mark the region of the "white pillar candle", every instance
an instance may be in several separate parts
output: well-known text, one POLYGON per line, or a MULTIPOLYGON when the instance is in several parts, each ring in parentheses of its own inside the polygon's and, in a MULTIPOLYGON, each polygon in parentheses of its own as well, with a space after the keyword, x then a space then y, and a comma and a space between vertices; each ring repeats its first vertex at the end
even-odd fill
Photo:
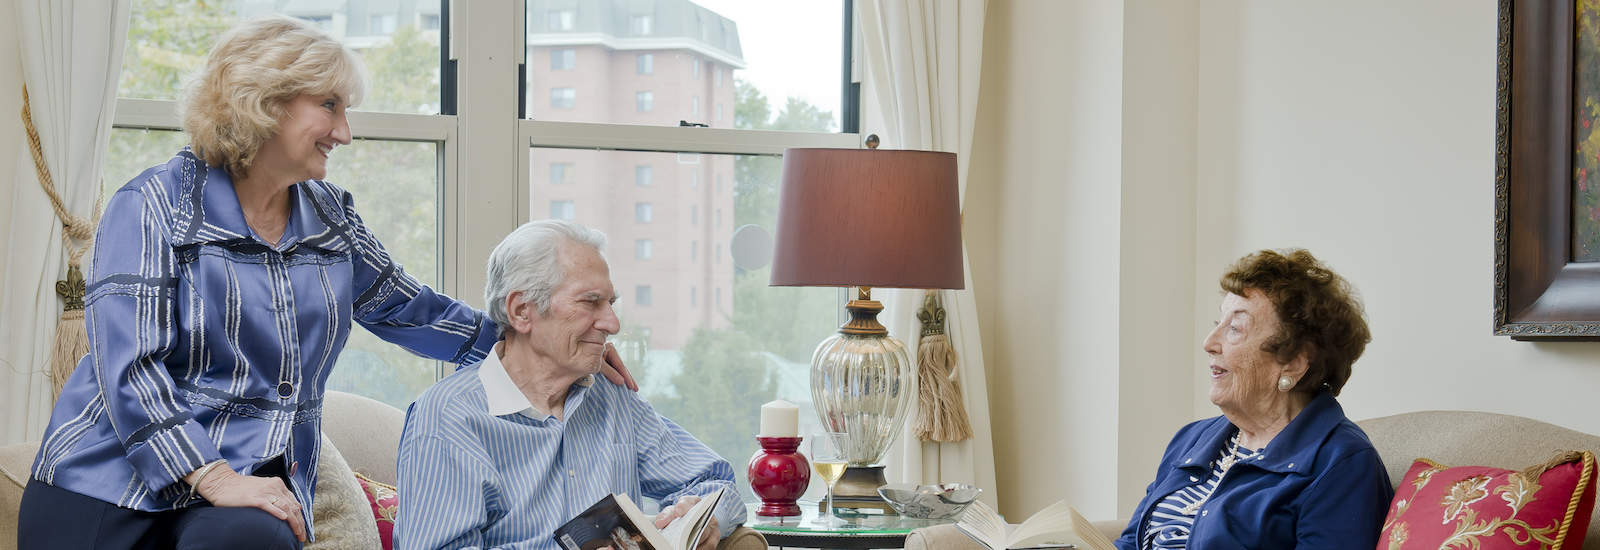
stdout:
POLYGON ((761 406, 760 427, 759 437, 798 437, 798 406, 783 400, 776 400, 765 404, 761 406))

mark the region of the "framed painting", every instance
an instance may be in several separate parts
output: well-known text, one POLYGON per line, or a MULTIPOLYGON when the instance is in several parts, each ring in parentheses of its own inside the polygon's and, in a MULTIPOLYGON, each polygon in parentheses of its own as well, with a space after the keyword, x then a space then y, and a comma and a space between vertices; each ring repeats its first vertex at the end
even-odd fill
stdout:
POLYGON ((1496 140, 1494 332, 1518 340, 1600 340, 1600 0, 1500 0, 1497 72, 1496 140))

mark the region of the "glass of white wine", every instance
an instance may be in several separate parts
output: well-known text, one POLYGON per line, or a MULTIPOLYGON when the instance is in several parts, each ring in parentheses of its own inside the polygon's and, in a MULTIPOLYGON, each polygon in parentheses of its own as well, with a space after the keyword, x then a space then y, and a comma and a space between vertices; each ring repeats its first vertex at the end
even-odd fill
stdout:
POLYGON ((826 497, 823 522, 826 527, 835 527, 837 522, 833 512, 833 489, 846 470, 847 462, 840 445, 844 440, 844 432, 823 432, 810 437, 811 463, 826 485, 826 497))

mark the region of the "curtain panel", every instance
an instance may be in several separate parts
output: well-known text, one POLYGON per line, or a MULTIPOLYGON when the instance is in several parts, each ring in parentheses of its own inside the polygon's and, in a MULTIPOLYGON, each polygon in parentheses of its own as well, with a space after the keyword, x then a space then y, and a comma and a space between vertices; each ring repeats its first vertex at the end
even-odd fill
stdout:
MULTIPOLYGON (((129 22, 129 0, 68 1, 44 0, 16 0, 15 6, 22 74, 21 82, 7 85, 27 85, 32 120, 37 130, 43 155, 57 192, 71 214, 92 219, 101 186, 101 167, 108 141, 129 22)), ((4 423, 0 425, 0 445, 40 438, 54 400, 47 365, 62 304, 55 291, 55 281, 65 278, 67 253, 62 242, 62 227, 40 185, 30 149, 24 139, 18 154, 13 184, 3 191, 13 195, 7 224, 8 256, 0 266, 0 333, 5 337, 0 349, 0 378, 4 378, 4 423)))

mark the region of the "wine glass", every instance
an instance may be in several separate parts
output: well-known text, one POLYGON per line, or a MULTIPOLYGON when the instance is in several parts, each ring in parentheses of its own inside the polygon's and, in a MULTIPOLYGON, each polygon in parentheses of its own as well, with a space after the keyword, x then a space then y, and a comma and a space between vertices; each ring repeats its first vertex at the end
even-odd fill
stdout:
POLYGON ((826 497, 823 523, 828 527, 835 527, 836 521, 833 512, 833 491, 836 484, 845 472, 847 464, 846 458, 840 447, 845 434, 841 432, 825 432, 818 434, 814 434, 810 439, 811 462, 818 474, 826 484, 826 497))

